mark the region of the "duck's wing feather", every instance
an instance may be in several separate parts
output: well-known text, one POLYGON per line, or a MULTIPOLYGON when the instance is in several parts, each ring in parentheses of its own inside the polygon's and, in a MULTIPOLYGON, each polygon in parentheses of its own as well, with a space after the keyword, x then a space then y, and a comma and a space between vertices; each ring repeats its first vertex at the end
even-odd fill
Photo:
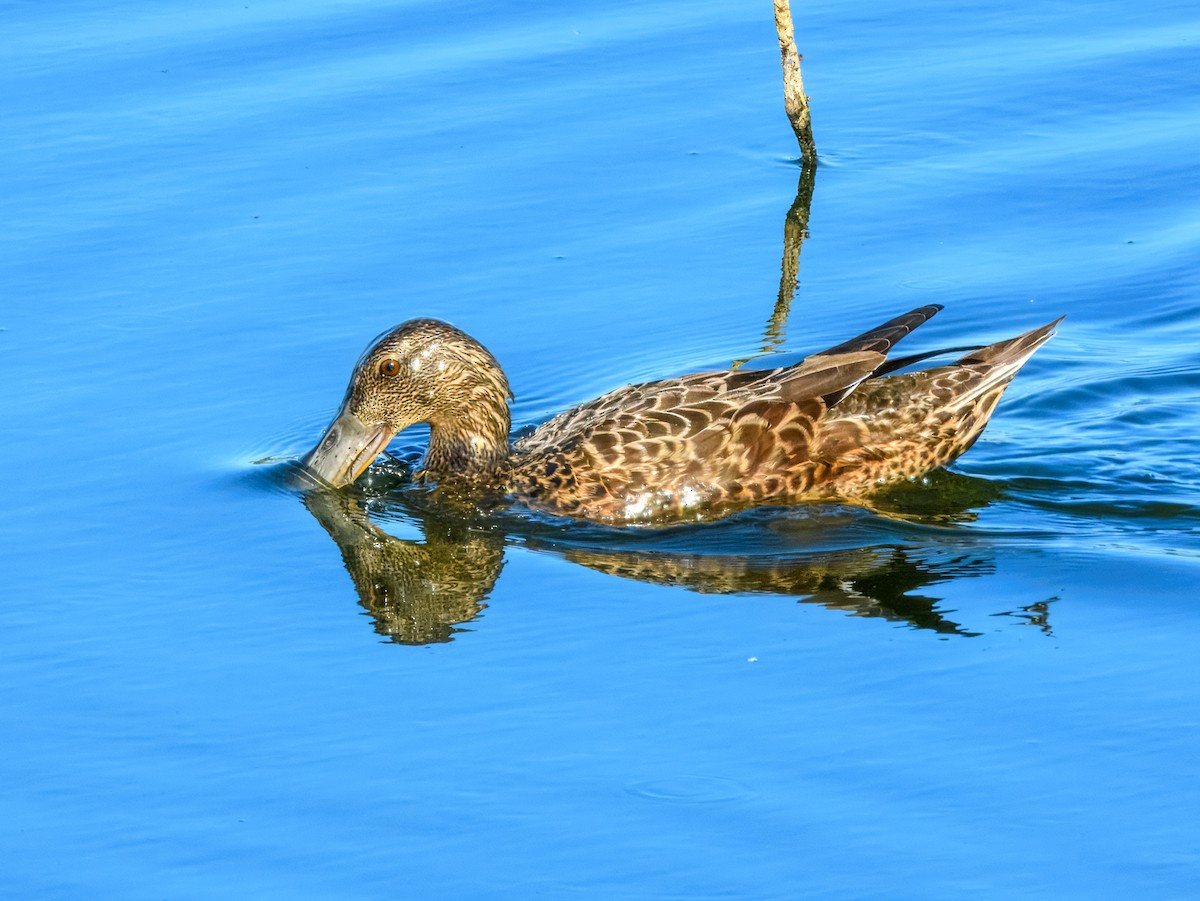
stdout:
MULTIPOLYGON (((823 357, 858 351, 873 351, 884 356, 900 341, 943 309, 942 305, 931 304, 917 308, 814 356, 823 357)), ((832 407, 841 401, 857 387, 857 383, 838 392, 827 395, 823 398, 827 406, 832 407)), ((881 359, 880 364, 870 377, 874 377, 897 368, 889 361, 881 359)), ((921 357, 915 357, 910 359, 911 364, 921 357)))
POLYGON ((851 339, 822 352, 816 356, 828 356, 851 352, 868 350, 886 355, 893 346, 943 309, 941 304, 929 304, 915 309, 851 339))

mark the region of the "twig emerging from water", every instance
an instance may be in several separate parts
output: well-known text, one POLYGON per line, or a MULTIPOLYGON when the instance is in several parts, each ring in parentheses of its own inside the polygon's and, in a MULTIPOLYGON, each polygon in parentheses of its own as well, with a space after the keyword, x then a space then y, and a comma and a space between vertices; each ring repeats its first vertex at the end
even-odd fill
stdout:
POLYGON ((781 53, 781 62, 783 73, 785 110, 798 140, 803 161, 816 165, 817 159, 807 95, 804 90, 800 67, 801 58, 795 42, 792 19, 788 0, 773 0, 776 24, 781 53))
POLYGON ((733 361, 732 368, 737 369, 746 363, 779 350, 786 338, 786 325, 798 283, 800 255, 803 243, 808 234, 807 228, 815 181, 817 158, 811 125, 811 118, 800 70, 801 57, 795 43, 789 0, 773 0, 783 75, 785 108, 801 149, 801 172, 796 197, 785 218, 781 276, 777 300, 764 332, 761 352, 750 357, 733 361))

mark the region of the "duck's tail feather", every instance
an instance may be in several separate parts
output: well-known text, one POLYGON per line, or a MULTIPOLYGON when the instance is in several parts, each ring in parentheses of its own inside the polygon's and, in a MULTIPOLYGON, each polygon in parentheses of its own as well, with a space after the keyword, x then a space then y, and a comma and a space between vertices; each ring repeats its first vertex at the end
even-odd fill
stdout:
POLYGON ((991 393, 995 395, 986 406, 993 407, 1003 390, 1036 351, 1052 337, 1057 326, 1065 317, 1060 317, 1052 322, 1009 339, 972 350, 955 362, 954 366, 974 371, 979 377, 968 390, 953 399, 951 407, 964 407, 991 393))
POLYGON ((962 365, 985 364, 1000 366, 1015 362, 1019 364, 1026 360, 1053 335, 1056 328, 1066 317, 1061 315, 1058 319, 1010 339, 974 349, 957 362, 962 365))

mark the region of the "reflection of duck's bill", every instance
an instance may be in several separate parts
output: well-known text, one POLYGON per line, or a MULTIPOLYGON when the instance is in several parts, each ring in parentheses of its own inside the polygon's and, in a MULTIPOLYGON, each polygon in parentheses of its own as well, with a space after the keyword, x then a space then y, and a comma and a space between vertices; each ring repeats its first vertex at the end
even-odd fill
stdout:
POLYGON ((335 488, 350 484, 360 475, 386 447, 397 432, 383 423, 367 424, 352 412, 343 409, 335 418, 318 444, 300 461, 309 473, 335 488))

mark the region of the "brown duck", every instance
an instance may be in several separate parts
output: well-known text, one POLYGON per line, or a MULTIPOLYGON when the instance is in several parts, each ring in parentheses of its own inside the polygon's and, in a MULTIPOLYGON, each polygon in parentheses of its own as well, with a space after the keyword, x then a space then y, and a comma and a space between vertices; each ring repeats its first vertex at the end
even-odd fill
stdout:
POLYGON ((929 304, 783 369, 708 372, 623 387, 557 416, 510 443, 510 388, 501 366, 481 344, 453 326, 431 319, 411 320, 377 338, 357 363, 340 410, 317 446, 301 461, 309 472, 335 488, 353 482, 406 426, 428 422, 431 436, 418 478, 509 498, 541 511, 613 524, 674 522, 714 518, 750 506, 820 500, 860 500, 888 485, 920 476, 959 457, 979 437, 1009 382, 1035 351, 1048 340, 1059 320, 997 344, 938 352, 970 351, 952 364, 905 373, 896 372, 937 354, 886 359, 891 347, 942 308, 929 304))

